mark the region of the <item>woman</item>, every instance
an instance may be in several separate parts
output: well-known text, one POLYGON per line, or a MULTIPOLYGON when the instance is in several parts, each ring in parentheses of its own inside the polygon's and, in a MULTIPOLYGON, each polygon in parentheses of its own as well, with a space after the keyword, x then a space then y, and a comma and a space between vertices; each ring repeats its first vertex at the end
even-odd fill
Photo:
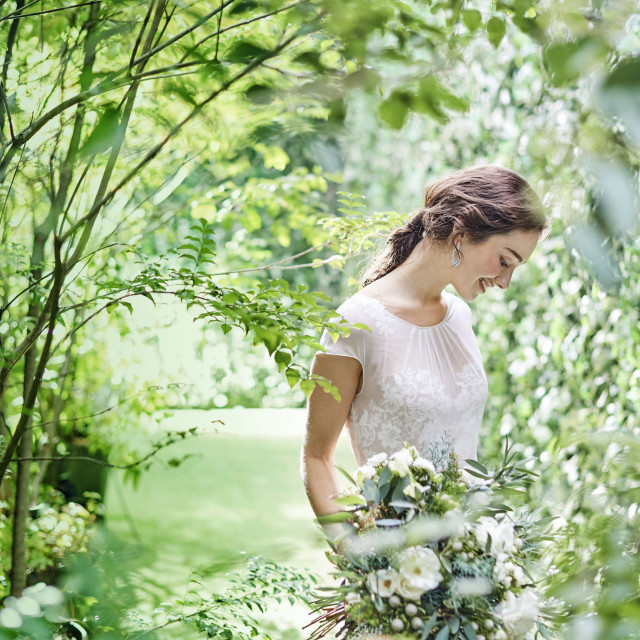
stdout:
POLYGON ((350 335, 333 342, 326 332, 321 339, 327 353, 317 353, 311 371, 330 380, 340 392, 340 402, 317 386, 309 400, 306 433, 302 455, 302 468, 307 495, 317 517, 339 511, 331 498, 340 491, 334 465, 335 447, 342 428, 346 423, 358 466, 377 453, 398 451, 406 441, 428 455, 430 444, 446 435, 461 458, 475 458, 478 433, 487 394, 487 384, 467 302, 494 287, 507 289, 515 268, 528 260, 547 224, 542 211, 542 204, 530 185, 515 172, 495 166, 481 166, 461 170, 426 187, 424 207, 405 225, 393 231, 383 252, 370 266, 364 277, 364 288, 342 304, 337 311, 351 324, 362 323, 371 330, 352 329, 350 335), (451 284, 459 296, 443 291, 451 284))

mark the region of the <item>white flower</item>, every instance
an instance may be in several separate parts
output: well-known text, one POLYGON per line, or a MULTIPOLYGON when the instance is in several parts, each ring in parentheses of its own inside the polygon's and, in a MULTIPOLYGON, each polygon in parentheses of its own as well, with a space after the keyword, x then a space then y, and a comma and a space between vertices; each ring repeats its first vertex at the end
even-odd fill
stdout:
POLYGON ((358 480, 362 482, 366 479, 371 479, 377 475, 376 469, 372 466, 366 464, 358 468, 357 472, 358 480))
POLYGON ((400 451, 396 451, 391 457, 392 460, 401 460, 407 465, 413 464, 414 453, 417 453, 415 447, 410 447, 407 449, 400 449, 400 451))
POLYGON ((418 599, 422 593, 436 588, 442 579, 440 571, 440 563, 437 556, 431 549, 419 547, 412 547, 405 550, 398 555, 399 580, 397 590, 400 595, 410 599, 418 599))
POLYGON ((531 628, 537 619, 539 612, 539 608, 536 596, 532 589, 525 589, 518 598, 511 592, 507 592, 505 600, 497 605, 494 611, 495 615, 500 619, 508 632, 510 636, 520 637, 525 635, 531 628))
POLYGON ((431 461, 423 457, 417 457, 413 462, 412 466, 418 469, 429 471, 431 473, 436 473, 435 467, 431 461))
POLYGON ((387 461, 387 455, 384 451, 380 453, 376 454, 368 459, 365 466, 370 466, 375 467, 387 461))
POLYGON ((361 601, 361 597, 360 593, 354 592, 349 592, 345 595, 345 599, 348 604, 356 604, 360 602, 361 601))
POLYGON ((491 545, 490 552, 498 561, 504 561, 514 549, 514 534, 513 527, 505 520, 499 523, 495 518, 484 516, 478 519, 475 528, 475 537, 482 546, 486 545, 489 535, 491 538, 491 545))
POLYGON ((388 463, 388 467, 392 473, 401 477, 406 476, 409 472, 409 466, 405 461, 400 458, 391 458, 388 463))
POLYGON ((367 577, 367 582, 371 591, 383 597, 390 597, 396 591, 399 575, 394 569, 382 569, 370 574, 367 577))

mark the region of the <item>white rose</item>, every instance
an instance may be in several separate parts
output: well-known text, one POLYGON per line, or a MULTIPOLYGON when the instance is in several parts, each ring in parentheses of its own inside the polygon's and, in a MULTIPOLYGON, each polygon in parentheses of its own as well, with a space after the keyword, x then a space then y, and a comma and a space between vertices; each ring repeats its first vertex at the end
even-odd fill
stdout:
POLYGON ((377 473, 376 469, 372 466, 366 464, 358 468, 357 472, 358 480, 361 481, 375 477, 377 473))
POLYGON ((376 454, 368 459, 365 466, 370 466, 375 467, 387 461, 387 454, 383 452, 376 454))
POLYGON ((388 463, 388 467, 392 473, 401 477, 406 476, 409 472, 409 467, 407 463, 403 460, 399 458, 391 458, 388 463))
POLYGON ((413 464, 414 458, 411 450, 405 448, 392 454, 391 460, 400 460, 408 466, 413 464))
POLYGON ((400 585, 407 591, 412 593, 411 599, 416 599, 415 594, 417 592, 423 593, 436 588, 442 579, 442 575, 440 572, 440 563, 437 556, 431 549, 419 547, 412 547, 400 553, 398 557, 398 565, 400 577, 400 585))
POLYGON ((431 461, 423 457, 419 457, 414 460, 413 465, 415 468, 428 471, 431 473, 436 473, 435 467, 431 461))
POLYGON ((421 595, 426 591, 420 587, 413 584, 404 574, 400 574, 396 588, 397 593, 405 599, 414 600, 420 600, 421 595))
POLYGON ((394 569, 382 569, 370 574, 367 577, 367 582, 371 591, 383 597, 390 597, 396 591, 399 575, 394 569))
POLYGON ((502 622, 509 634, 518 637, 524 636, 531 628, 537 619, 539 612, 539 607, 535 593, 530 589, 525 589, 518 598, 511 592, 507 592, 505 600, 497 605, 494 611, 496 615, 502 622))

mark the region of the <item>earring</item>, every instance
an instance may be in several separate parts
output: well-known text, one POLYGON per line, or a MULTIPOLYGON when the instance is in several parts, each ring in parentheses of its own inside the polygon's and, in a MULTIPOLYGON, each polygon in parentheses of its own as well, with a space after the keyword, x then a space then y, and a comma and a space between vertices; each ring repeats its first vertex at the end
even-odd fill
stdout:
POLYGON ((456 242, 452 251, 451 262, 452 266, 456 267, 461 263, 462 255, 460 249, 460 241, 456 242))

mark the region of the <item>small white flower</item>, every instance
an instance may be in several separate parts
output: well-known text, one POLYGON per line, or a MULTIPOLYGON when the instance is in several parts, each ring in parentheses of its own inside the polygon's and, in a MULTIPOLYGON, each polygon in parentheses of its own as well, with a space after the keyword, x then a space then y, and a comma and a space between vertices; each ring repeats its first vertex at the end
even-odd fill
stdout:
POLYGON ((372 592, 378 594, 383 597, 389 597, 393 594, 397 587, 399 575, 394 569, 383 569, 370 573, 367 577, 367 582, 369 587, 372 592))
POLYGON ((405 461, 400 458, 391 458, 388 463, 388 467, 392 473, 401 477, 406 476, 409 472, 409 466, 405 461))
POLYGON ((357 604, 357 603, 361 602, 361 596, 359 593, 355 592, 348 592, 345 597, 346 602, 349 604, 357 604))
POLYGON ((417 614, 418 610, 416 605, 412 603, 410 603, 405 606, 405 614, 410 617, 414 616, 417 614))
POLYGON ((371 479, 377 475, 376 469, 372 466, 366 464, 358 468, 357 473, 357 479, 362 482, 366 479, 371 479))
POLYGON ((369 466, 375 467, 386 462, 387 458, 387 454, 385 452, 381 452, 372 456, 367 460, 366 465, 369 466))
POLYGON ((412 466, 418 469, 429 471, 431 473, 435 475, 436 471, 435 467, 431 461, 423 457, 418 457, 413 461, 412 466))
POLYGON ((507 640, 507 635, 503 629, 498 629, 494 634, 493 638, 495 639, 493 640, 507 640))
POLYGON ((463 546, 461 541, 457 540, 452 542, 452 548, 453 550, 458 552, 462 550, 463 546))

